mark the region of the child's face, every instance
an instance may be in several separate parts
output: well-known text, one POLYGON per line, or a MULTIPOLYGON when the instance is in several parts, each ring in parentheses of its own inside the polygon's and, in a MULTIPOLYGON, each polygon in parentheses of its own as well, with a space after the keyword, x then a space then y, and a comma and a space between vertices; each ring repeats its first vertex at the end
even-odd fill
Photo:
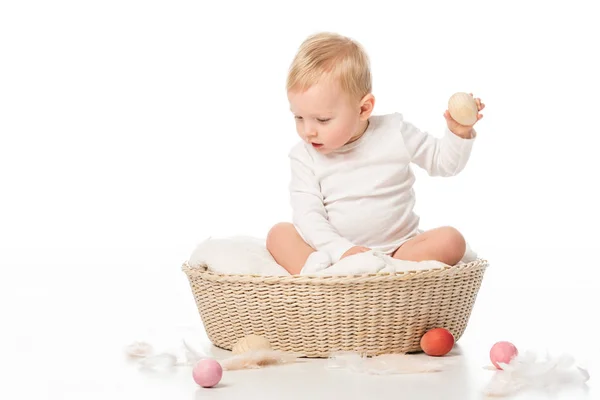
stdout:
POLYGON ((359 101, 353 100, 335 83, 327 80, 314 85, 304 92, 296 91, 288 91, 288 97, 290 108, 296 119, 296 128, 299 135, 304 141, 310 144, 321 153, 326 154, 341 147, 362 133, 369 113, 360 113, 364 110, 359 101))

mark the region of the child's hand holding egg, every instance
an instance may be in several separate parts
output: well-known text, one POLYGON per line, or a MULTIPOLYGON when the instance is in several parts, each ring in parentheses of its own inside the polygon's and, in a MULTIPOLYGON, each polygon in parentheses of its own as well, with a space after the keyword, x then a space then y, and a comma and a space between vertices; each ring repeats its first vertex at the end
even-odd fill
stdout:
POLYGON ((474 135, 473 125, 483 117, 479 112, 485 108, 485 104, 481 102, 481 99, 473 97, 472 93, 468 94, 463 92, 458 92, 451 96, 448 102, 448 108, 444 114, 447 123, 448 129, 456 135, 463 138, 473 138, 475 134, 474 135))

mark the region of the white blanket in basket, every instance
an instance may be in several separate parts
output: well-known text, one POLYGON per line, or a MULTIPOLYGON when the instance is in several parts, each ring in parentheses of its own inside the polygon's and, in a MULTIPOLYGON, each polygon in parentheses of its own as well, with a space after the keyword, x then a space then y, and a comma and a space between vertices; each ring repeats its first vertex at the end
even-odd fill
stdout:
MULTIPOLYGON (((266 248, 264 239, 249 237, 230 237, 232 238, 208 239, 198 245, 189 258, 188 263, 192 267, 206 264, 209 270, 219 273, 230 274, 249 274, 277 276, 289 274, 284 268, 277 264, 266 248)), ((423 270, 442 267, 446 265, 436 261, 426 261, 418 262, 399 260, 374 251, 370 251, 347 257, 332 265, 326 255, 320 252, 314 252, 307 261, 301 273, 303 275, 343 275, 388 272, 397 272, 423 270)), ((475 260, 477 256, 467 244, 467 250, 461 262, 467 263, 475 260)))

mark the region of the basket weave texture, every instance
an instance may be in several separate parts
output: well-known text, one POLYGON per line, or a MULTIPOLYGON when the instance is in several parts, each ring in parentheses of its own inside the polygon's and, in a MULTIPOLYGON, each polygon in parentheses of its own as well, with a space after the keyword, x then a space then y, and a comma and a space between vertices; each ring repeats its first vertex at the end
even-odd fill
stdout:
POLYGON ((296 276, 227 275, 210 271, 206 265, 191 267, 185 262, 182 268, 188 278, 198 311, 210 341, 218 347, 230 350, 239 339, 251 333, 267 337, 274 349, 299 353, 307 357, 328 357, 336 352, 351 351, 367 356, 394 353, 420 352, 420 339, 427 330, 437 327, 447 328, 458 341, 466 329, 488 262, 479 258, 471 263, 425 271, 345 276, 296 276))

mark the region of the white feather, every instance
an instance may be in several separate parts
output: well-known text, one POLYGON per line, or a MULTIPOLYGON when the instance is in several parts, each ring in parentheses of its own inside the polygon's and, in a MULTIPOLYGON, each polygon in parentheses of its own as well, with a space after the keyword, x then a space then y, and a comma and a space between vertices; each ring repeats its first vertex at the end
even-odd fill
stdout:
POLYGON ((508 364, 498 363, 503 369, 496 372, 484 390, 487 395, 494 396, 501 396, 510 395, 522 390, 536 389, 547 390, 557 390, 565 386, 582 385, 589 380, 589 374, 587 370, 576 365, 573 357, 569 355, 562 355, 555 357, 547 355, 545 359, 539 359, 533 352, 527 352, 516 357, 508 364))
POLYGON ((346 369, 352 372, 364 373, 381 375, 388 374, 403 374, 422 373, 437 372, 443 370, 445 363, 427 358, 417 355, 395 354, 386 354, 369 358, 361 356, 357 353, 345 353, 337 353, 331 356, 328 362, 327 368, 346 369))
POLYGON ((132 343, 125 348, 125 352, 129 357, 138 358, 143 358, 153 353, 153 347, 149 343, 137 341, 132 343))
POLYGON ((138 341, 132 343, 125 348, 125 352, 130 358, 138 359, 138 363, 141 368, 149 370, 169 370, 177 366, 193 366, 202 359, 208 358, 195 349, 184 339, 181 350, 163 351, 159 353, 154 353, 153 346, 146 342, 138 341))
POLYGON ((149 356, 141 359, 139 363, 142 369, 155 370, 163 370, 163 371, 172 369, 177 363, 177 358, 175 355, 167 353, 160 353, 160 354, 149 356))
POLYGON ((220 361, 220 363, 224 370, 229 370, 252 369, 259 368, 270 365, 283 364, 295 362, 298 358, 304 356, 300 354, 290 353, 274 350, 256 350, 233 356, 224 360, 220 361))

